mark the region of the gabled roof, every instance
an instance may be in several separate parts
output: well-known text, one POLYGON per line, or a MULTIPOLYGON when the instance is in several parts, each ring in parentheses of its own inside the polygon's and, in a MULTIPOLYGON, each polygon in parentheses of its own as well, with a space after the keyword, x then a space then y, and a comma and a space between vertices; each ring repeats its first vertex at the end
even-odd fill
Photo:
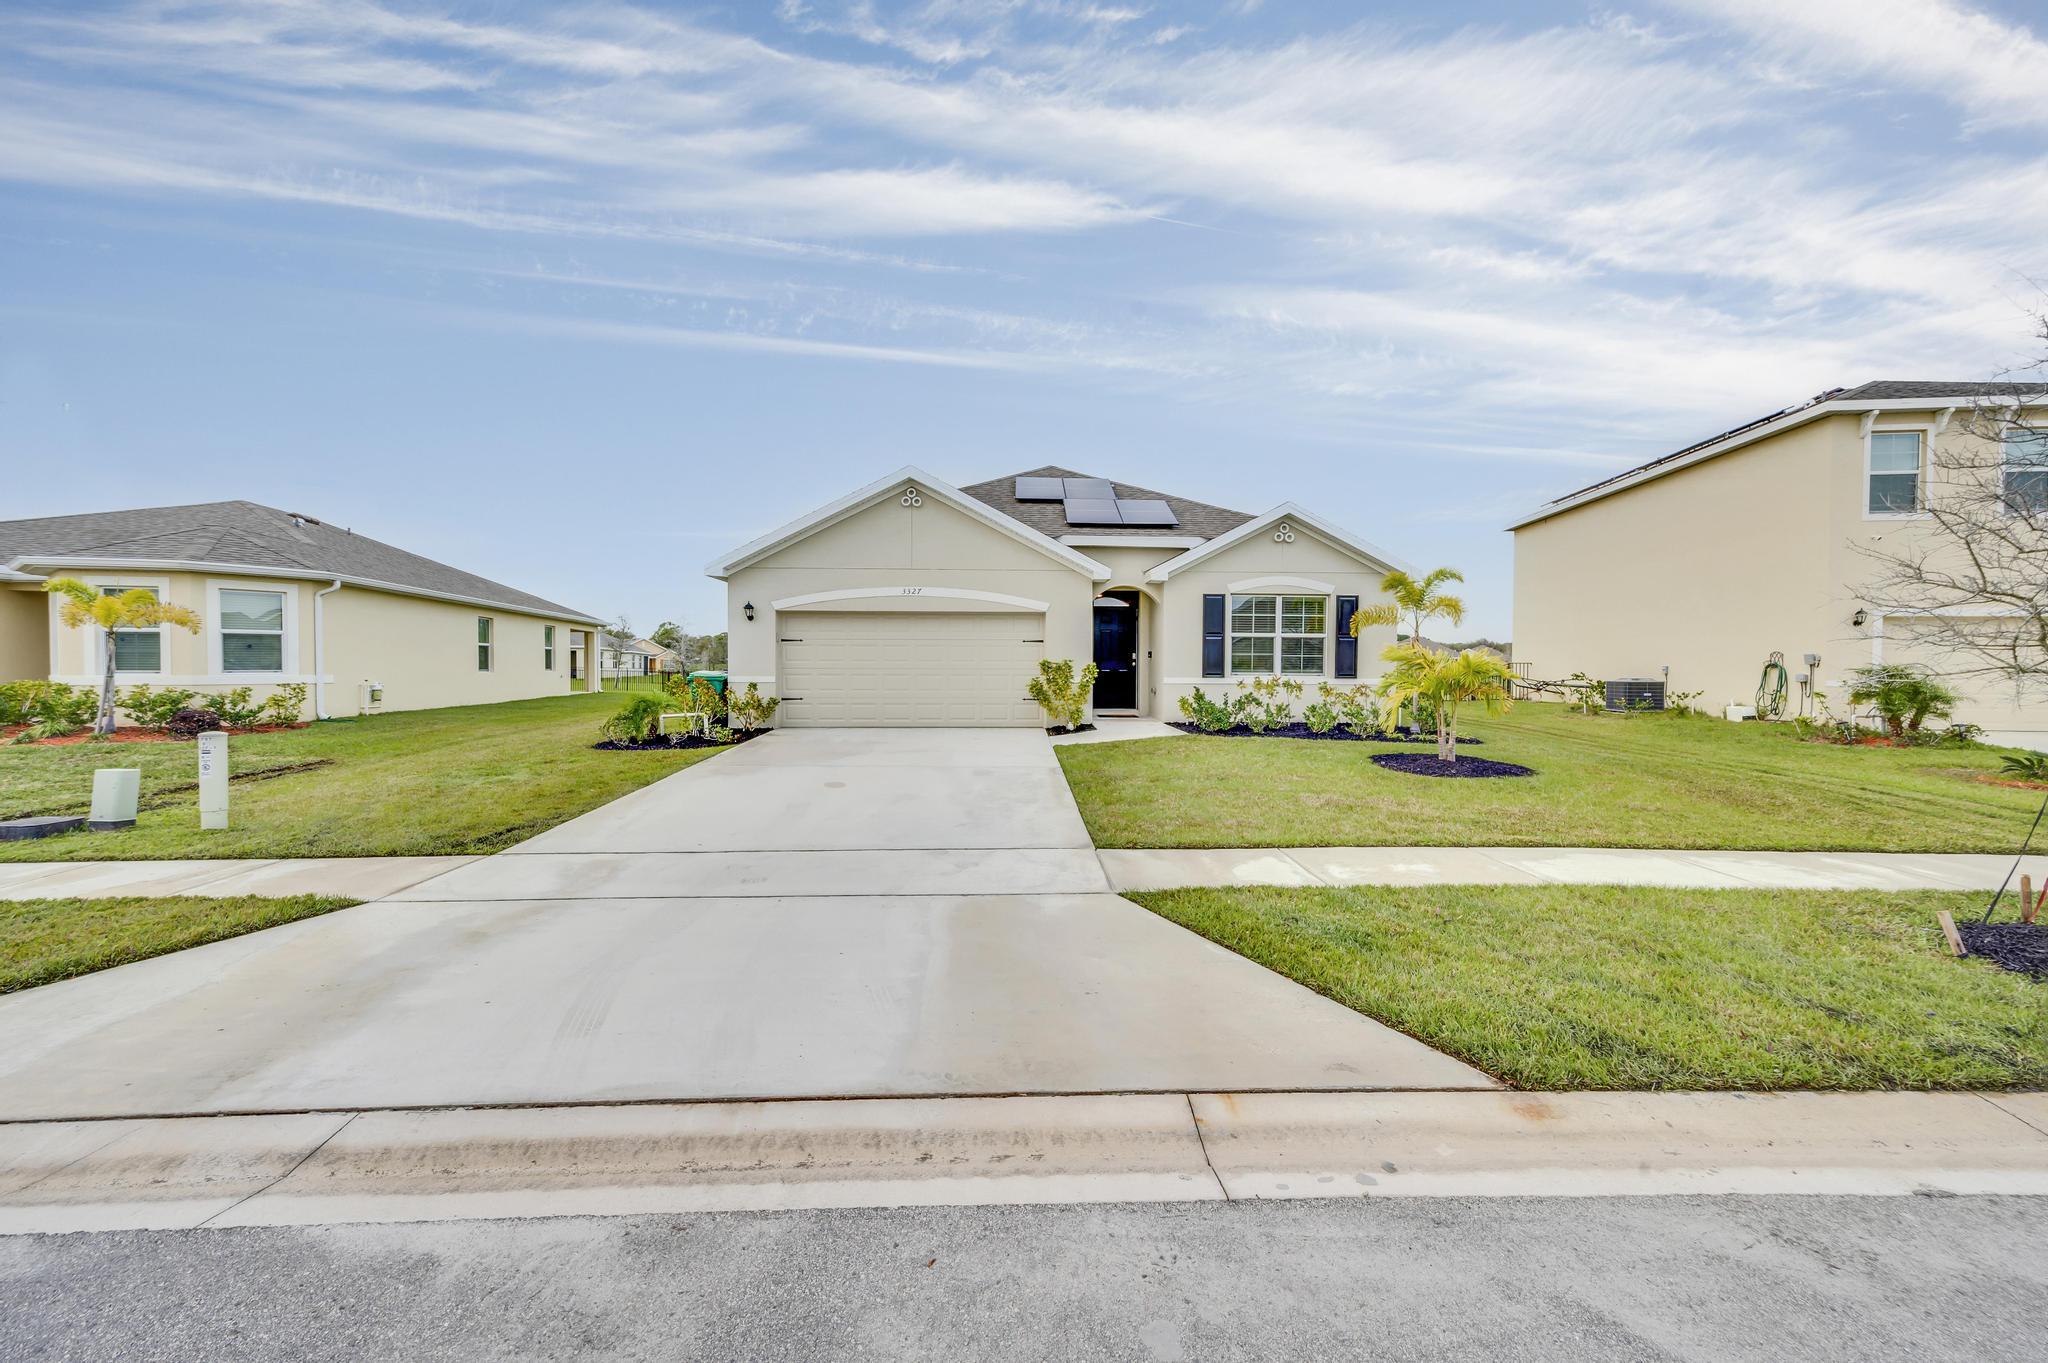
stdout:
POLYGON ((1104 565, 915 466, 907 466, 742 546, 706 567, 706 575, 721 580, 809 535, 858 512, 888 496, 900 495, 907 485, 915 485, 921 495, 932 496, 946 504, 1070 568, 1088 575, 1092 581, 1106 581, 1111 574, 1104 565))
POLYGON ((1249 518, 1236 528, 1155 567, 1149 575, 1149 580, 1160 582, 1237 544, 1273 529, 1282 522, 1303 527, 1324 540, 1366 561, 1382 572, 1393 569, 1411 573, 1415 571, 1411 565, 1371 543, 1293 503, 1285 503, 1259 516, 1249 518))
POLYGON ((1022 502, 1015 497, 1015 479, 1025 477, 1084 478, 1094 476, 1055 466, 1046 466, 962 487, 961 492, 1052 538, 1079 532, 1092 536, 1113 535, 1120 537, 1195 537, 1207 539, 1220 535, 1251 519, 1249 514, 1137 486, 1112 482, 1116 497, 1126 500, 1158 499, 1167 502, 1180 522, 1177 526, 1076 527, 1068 523, 1061 502, 1022 502))
POLYGON ((0 522, 0 565, 9 568, 83 566, 171 566, 259 571, 295 578, 339 578, 354 585, 597 623, 595 618, 561 605, 306 516, 243 500, 91 513, 0 522))
POLYGON ((1758 418, 1563 495, 1512 522, 1505 528, 1514 530, 1814 420, 1834 414, 1963 407, 1987 399, 2024 399, 2048 397, 2048 383, 1893 381, 1873 381, 1853 388, 1833 388, 1805 401, 1758 418))

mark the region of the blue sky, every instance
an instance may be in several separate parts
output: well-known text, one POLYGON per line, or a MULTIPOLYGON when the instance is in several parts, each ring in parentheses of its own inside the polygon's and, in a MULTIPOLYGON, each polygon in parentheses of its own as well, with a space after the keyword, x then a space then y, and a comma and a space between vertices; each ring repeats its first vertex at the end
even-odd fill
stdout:
POLYGON ((1475 632, 1508 632, 1513 511, 1828 387, 1879 378, 1988 378, 2029 358, 2027 315, 2048 276, 2048 25, 2035 5, 1928 0, 1647 0, 1640 4, 1393 5, 1007 0, 665 6, 270 2, 13 3, 0 33, 0 517, 241 496, 306 512, 595 612, 720 628, 723 594, 700 570, 718 552, 908 462, 960 483, 1049 462, 1255 511, 1296 499, 1417 563, 1465 569, 1475 632))

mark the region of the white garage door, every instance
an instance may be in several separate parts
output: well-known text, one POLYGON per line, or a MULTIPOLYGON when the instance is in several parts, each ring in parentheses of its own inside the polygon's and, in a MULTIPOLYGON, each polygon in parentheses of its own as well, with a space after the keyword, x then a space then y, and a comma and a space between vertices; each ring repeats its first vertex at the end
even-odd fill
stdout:
POLYGON ((1042 726, 1043 715, 1024 690, 1043 655, 1043 616, 1028 613, 784 613, 779 620, 777 687, 785 699, 776 722, 793 726, 1042 726))

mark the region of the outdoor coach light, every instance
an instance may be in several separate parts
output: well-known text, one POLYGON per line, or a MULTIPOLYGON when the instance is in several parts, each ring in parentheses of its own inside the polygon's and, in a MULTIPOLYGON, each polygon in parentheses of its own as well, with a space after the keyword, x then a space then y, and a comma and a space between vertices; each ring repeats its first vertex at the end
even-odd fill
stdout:
POLYGON ((1858 608, 1852 615, 1850 623, 1855 627, 1862 627, 1868 622, 1868 614, 1864 609, 1858 608))
POLYGON ((755 618, 756 613, 754 605, 750 601, 744 604, 743 609, 744 616, 747 621, 752 622, 755 618))

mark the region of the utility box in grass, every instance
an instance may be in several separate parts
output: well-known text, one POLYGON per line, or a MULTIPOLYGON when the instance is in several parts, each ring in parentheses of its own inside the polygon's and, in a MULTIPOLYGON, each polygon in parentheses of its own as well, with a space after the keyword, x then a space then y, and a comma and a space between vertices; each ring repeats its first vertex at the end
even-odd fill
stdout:
POLYGON ((1666 685, 1661 679, 1635 678, 1623 678, 1605 682, 1605 708, 1610 711, 1647 710, 1662 711, 1666 704, 1666 685))
POLYGON ((92 803, 87 825, 91 831, 111 831, 132 828, 138 819, 140 769, 107 769, 94 771, 92 803))

